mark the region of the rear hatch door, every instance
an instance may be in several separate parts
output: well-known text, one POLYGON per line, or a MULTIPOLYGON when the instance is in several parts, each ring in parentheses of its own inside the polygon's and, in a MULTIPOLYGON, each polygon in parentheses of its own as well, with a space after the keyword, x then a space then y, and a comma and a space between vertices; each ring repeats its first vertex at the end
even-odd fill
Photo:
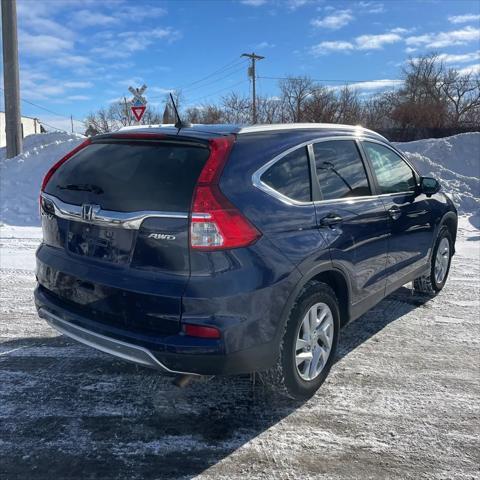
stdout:
POLYGON ((162 319, 179 326, 181 298, 190 273, 189 250, 189 212, 196 181, 209 155, 208 143, 194 139, 162 137, 117 135, 96 140, 69 159, 53 174, 42 194, 42 219, 45 243, 61 248, 72 260, 70 266, 81 265, 89 267, 70 272, 50 271, 39 281, 61 299, 84 309, 90 317, 118 316, 132 326, 160 329, 162 319))

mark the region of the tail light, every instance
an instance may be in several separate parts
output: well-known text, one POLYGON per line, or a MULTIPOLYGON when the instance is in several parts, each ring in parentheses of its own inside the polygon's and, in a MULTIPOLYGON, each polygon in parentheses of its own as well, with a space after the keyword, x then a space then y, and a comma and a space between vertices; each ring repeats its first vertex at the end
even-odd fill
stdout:
POLYGON ((191 324, 183 324, 183 330, 186 335, 201 338, 207 338, 216 339, 220 338, 220 332, 217 328, 208 326, 197 325, 191 324))
POLYGON ((192 248, 207 251, 230 249, 248 246, 257 240, 262 235, 223 194, 218 185, 219 180, 234 141, 233 135, 210 140, 210 155, 199 177, 194 193, 190 229, 190 243, 192 248))
POLYGON ((78 152, 90 144, 92 142, 88 137, 85 141, 76 147, 68 153, 51 167, 47 172, 42 182, 41 187, 41 192, 43 192, 50 179, 58 168, 69 159, 78 152))

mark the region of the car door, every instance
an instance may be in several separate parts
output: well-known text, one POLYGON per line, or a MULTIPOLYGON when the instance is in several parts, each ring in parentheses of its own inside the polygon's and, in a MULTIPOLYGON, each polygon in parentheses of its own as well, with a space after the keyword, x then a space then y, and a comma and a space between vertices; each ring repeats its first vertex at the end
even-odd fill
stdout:
POLYGON ((319 187, 321 198, 315 202, 318 228, 329 244, 331 259, 334 267, 342 270, 350 278, 352 313, 356 317, 384 296, 386 283, 387 239, 389 231, 389 221, 382 200, 373 195, 370 174, 366 167, 356 140, 352 139, 332 139, 315 142, 312 147, 315 164, 316 178, 319 187))
POLYGON ((363 141, 362 145, 367 158, 370 163, 377 189, 389 215, 390 231, 388 243, 388 252, 387 269, 388 275, 387 290, 391 291, 410 280, 426 265, 431 246, 434 227, 429 206, 429 199, 424 195, 418 194, 417 182, 418 176, 411 166, 392 148, 385 144, 372 141, 363 141))

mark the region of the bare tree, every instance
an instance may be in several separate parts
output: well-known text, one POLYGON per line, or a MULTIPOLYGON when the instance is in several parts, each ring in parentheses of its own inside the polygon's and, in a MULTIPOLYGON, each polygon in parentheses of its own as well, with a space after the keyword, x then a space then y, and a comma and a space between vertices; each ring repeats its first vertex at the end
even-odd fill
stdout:
POLYGON ((338 108, 337 106, 336 121, 339 123, 355 125, 360 123, 362 118, 362 110, 360 101, 357 92, 353 90, 350 87, 346 86, 340 90, 337 101, 338 108))
MULTIPOLYGON (((478 119, 480 107, 480 79, 477 75, 476 79, 470 74, 462 75, 457 71, 452 69, 447 72, 443 81, 442 88, 448 102, 451 119, 451 125, 457 127, 463 125, 468 125, 475 117, 478 119)), ((480 125, 476 123, 472 125, 480 125)))
POLYGON ((244 124, 249 122, 251 115, 251 100, 247 97, 246 97, 233 92, 221 98, 221 107, 223 111, 223 118, 226 123, 244 124))
MULTIPOLYGON (((84 122, 86 128, 91 127, 99 133, 108 133, 117 130, 122 127, 125 126, 137 124, 131 112, 130 108, 131 104, 128 102, 115 102, 107 108, 102 107, 98 111, 90 113, 86 118, 84 122)), ((148 107, 140 123, 141 125, 156 124, 161 123, 161 117, 158 111, 153 107, 148 107)))
POLYGON ((301 122, 305 120, 305 106, 314 89, 314 85, 311 79, 305 76, 303 77, 289 77, 286 79, 280 81, 279 86, 281 94, 281 98, 285 109, 282 120, 288 122, 301 122))
POLYGON ((333 122, 336 120, 338 108, 338 103, 333 90, 323 86, 316 86, 313 90, 305 106, 305 120, 308 122, 324 122, 328 123, 333 122))

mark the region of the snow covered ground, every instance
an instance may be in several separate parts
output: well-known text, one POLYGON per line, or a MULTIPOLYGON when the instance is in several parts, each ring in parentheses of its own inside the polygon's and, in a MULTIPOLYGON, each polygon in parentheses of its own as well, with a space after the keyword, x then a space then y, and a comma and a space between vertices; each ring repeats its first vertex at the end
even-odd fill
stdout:
POLYGON ((0 239, 0 479, 126 478, 131 479, 157 478, 242 479, 302 478, 355 479, 471 479, 479 477, 480 453, 478 446, 480 407, 480 232, 463 216, 449 282, 441 294, 431 300, 412 294, 408 288, 402 288, 342 331, 338 357, 330 376, 317 395, 308 402, 293 404, 280 400, 250 378, 216 378, 178 390, 169 378, 152 371, 126 363, 59 336, 37 316, 33 306, 34 253, 38 240, 38 229, 22 227, 2 227, 0 239))
POLYGON ((0 149, 0 222, 12 225, 23 225, 38 226, 40 222, 38 211, 38 199, 41 182, 49 168, 77 145, 83 141, 84 137, 80 135, 57 132, 53 133, 41 134, 27 136, 24 141, 24 153, 11 159, 6 159, 5 147, 0 149))
POLYGON ((456 204, 461 213, 480 213, 480 132, 461 134, 445 138, 420 140, 411 142, 395 143, 396 147, 403 151, 420 173, 426 176, 432 176, 440 180, 443 190, 449 194, 456 204))

